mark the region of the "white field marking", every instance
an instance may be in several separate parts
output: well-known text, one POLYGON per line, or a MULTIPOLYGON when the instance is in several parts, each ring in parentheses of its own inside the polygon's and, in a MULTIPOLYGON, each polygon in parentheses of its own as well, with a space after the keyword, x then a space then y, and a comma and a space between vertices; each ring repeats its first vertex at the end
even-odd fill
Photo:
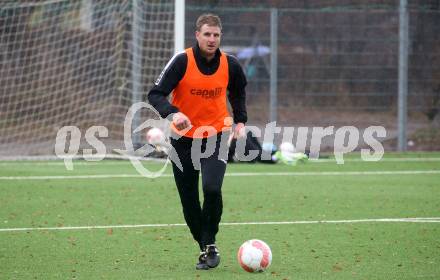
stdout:
MULTIPOLYGON (((367 161, 360 158, 343 159, 345 160, 343 161, 352 162, 364 162, 368 163, 387 162, 435 162, 440 161, 440 158, 436 157, 430 157, 426 158, 383 158, 378 161, 367 161)), ((330 159, 309 159, 309 162, 317 163, 321 163, 336 162, 336 159, 332 158, 328 158, 330 159)))
MULTIPOLYGON (((342 176, 365 175, 417 175, 440 174, 440 170, 403 170, 401 171, 350 171, 342 172, 334 171, 312 172, 233 172, 224 174, 227 177, 239 177, 262 176, 342 176)), ((102 174, 98 175, 70 175, 48 176, 0 176, 0 180, 54 180, 77 179, 98 179, 121 178, 144 178, 143 176, 136 174, 102 174)), ((172 177, 172 174, 164 174, 157 178, 166 177, 172 177)))
MULTIPOLYGON (((99 165, 103 163, 107 165, 130 165, 130 159, 133 158, 137 160, 141 161, 145 163, 164 163, 168 159, 160 158, 136 157, 128 157, 124 155, 115 155, 111 154, 105 155, 99 154, 95 154, 88 157, 95 158, 105 158, 106 160, 93 161, 89 161, 85 160, 83 156, 75 156, 71 159, 75 165, 99 165)), ((30 165, 36 165, 45 166, 49 165, 62 166, 66 164, 61 160, 57 157, 53 156, 47 157, 25 157, 16 159, 14 158, 0 157, 0 166, 15 165, 21 165, 25 164, 30 165)))
MULTIPOLYGON (((387 162, 436 162, 440 161, 440 157, 432 157, 424 158, 383 158, 378 161, 366 161, 362 159, 358 158, 344 159, 344 162, 364 162, 368 163, 387 162)), ((45 162, 37 162, 30 160, 10 160, 5 161, 0 161, 0 166, 17 165, 23 165, 46 166, 65 166, 64 162, 56 160, 45 162)), ((131 166, 130 162, 126 159, 121 157, 121 160, 117 161, 108 161, 104 160, 97 162, 81 160, 73 161, 74 165, 105 165, 124 165, 131 166)), ((309 159, 309 163, 336 163, 336 159, 332 158, 327 159, 309 159)), ((142 162, 143 161, 147 163, 163 163, 165 159, 153 159, 143 158, 142 162)))
MULTIPOLYGON (((127 166, 131 167, 132 166, 129 160, 109 161, 105 160, 99 161, 83 161, 85 160, 77 161, 73 160, 74 166, 99 166, 116 165, 127 166)), ((65 166, 64 162, 55 161, 43 162, 21 161, 1 161, 0 166, 18 165, 47 166, 65 166)), ((142 164, 155 164, 157 163, 162 164, 165 162, 162 158, 157 160, 142 160, 142 164)))
MULTIPOLYGON (((143 178, 143 176, 136 174, 103 174, 99 175, 69 175, 49 176, 51 175, 45 176, 0 176, 0 180, 56 180, 79 179, 100 179, 123 178, 143 178)), ((164 174, 160 177, 170 177, 173 175, 169 174, 164 174)))
MULTIPOLYGON (((413 218, 388 218, 368 219, 346 220, 319 220, 301 221, 257 222, 228 222, 220 223, 221 226, 231 226, 254 225, 284 225, 307 224, 328 224, 361 223, 391 223, 395 222, 404 223, 440 223, 440 217, 425 217, 421 218, 415 217, 413 218)), ((180 223, 176 223, 174 224, 149 224, 127 225, 114 225, 92 226, 78 226, 56 227, 39 227, 17 228, 0 228, 0 232, 29 231, 39 231, 62 230, 81 230, 104 229, 129 228, 138 228, 161 227, 177 227, 186 226, 186 224, 180 223)))

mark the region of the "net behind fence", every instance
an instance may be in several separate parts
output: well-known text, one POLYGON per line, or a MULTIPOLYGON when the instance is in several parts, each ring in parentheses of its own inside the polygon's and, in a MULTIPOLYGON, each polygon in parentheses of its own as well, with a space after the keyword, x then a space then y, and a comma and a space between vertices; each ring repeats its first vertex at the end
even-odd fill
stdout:
POLYGON ((174 1, 136 1, 120 0, 118 1, 18 1, 0 4, 0 157, 14 157, 34 155, 53 155, 57 131, 64 126, 76 126, 84 133, 90 126, 106 126, 110 134, 105 140, 109 153, 114 148, 121 148, 123 139, 123 128, 125 115, 133 100, 133 75, 139 75, 140 91, 137 100, 145 100, 145 94, 174 51, 174 1), (139 29, 133 30, 134 16, 139 29), (140 54, 134 57, 135 50, 141 50, 140 54))

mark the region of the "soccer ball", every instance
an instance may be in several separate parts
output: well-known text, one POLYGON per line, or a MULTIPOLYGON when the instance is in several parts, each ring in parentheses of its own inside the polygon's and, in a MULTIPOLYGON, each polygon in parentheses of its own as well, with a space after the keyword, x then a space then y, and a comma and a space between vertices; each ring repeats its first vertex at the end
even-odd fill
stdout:
POLYGON ((283 153, 287 153, 287 154, 291 153, 295 153, 295 148, 293 144, 289 142, 285 142, 281 143, 280 147, 280 151, 283 153))
POLYGON ((262 272, 266 270, 270 266, 272 259, 272 253, 270 247, 263 241, 257 239, 253 239, 245 242, 241 245, 238 251, 237 258, 240 265, 245 271, 250 272, 262 272))
POLYGON ((149 144, 154 145, 159 145, 165 142, 165 136, 161 129, 154 127, 150 129, 149 129, 146 135, 146 139, 149 144))

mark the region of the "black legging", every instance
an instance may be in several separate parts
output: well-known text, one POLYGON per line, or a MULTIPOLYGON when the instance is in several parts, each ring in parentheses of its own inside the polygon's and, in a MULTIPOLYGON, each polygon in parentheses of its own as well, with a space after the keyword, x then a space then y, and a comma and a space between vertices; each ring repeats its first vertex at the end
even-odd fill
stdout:
POLYGON ((174 176, 181 201, 185 220, 194 238, 199 244, 201 251, 207 245, 215 243, 215 238, 221 218, 223 206, 221 189, 226 168, 227 152, 226 141, 221 142, 221 139, 227 137, 227 135, 217 134, 215 143, 215 152, 206 158, 200 158, 200 170, 194 168, 193 162, 191 158, 191 148, 194 142, 195 147, 200 147, 199 151, 203 153, 206 149, 207 139, 195 139, 184 137, 176 140, 171 137, 171 143, 176 151, 182 165, 183 171, 180 170, 174 162, 172 163, 174 176), (204 200, 202 208, 199 199, 199 189, 198 184, 200 171, 202 174, 202 187, 204 200), (219 153, 221 156, 219 160, 219 153))

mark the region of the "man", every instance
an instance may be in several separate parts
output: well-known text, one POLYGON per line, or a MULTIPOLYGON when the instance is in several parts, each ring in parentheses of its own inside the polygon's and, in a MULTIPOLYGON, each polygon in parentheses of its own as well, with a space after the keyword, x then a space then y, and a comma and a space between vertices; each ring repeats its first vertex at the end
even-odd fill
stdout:
POLYGON ((198 243, 201 250, 196 268, 206 270, 218 266, 220 259, 219 252, 215 240, 223 208, 221 188, 226 168, 227 156, 227 147, 221 147, 229 136, 231 124, 226 99, 228 98, 232 108, 234 121, 233 136, 238 137, 244 133, 244 125, 247 120, 247 115, 245 103, 245 87, 247 83, 242 69, 236 58, 219 51, 222 27, 220 18, 212 14, 203 14, 197 19, 195 35, 197 42, 194 46, 174 56, 165 67, 148 96, 149 103, 156 108, 163 118, 172 116, 172 132, 180 137, 171 137, 171 143, 176 152, 183 166, 183 170, 179 169, 173 161, 173 172, 182 205, 185 220, 194 238, 198 243), (200 158, 199 166, 194 166, 194 147, 200 147, 199 155, 209 149, 208 143, 215 143, 215 151, 205 158, 200 158), (198 184, 200 170, 202 174, 203 206, 200 205, 198 184), (173 91, 171 104, 166 98, 173 91), (207 131, 202 131, 205 126, 212 127, 207 131))

